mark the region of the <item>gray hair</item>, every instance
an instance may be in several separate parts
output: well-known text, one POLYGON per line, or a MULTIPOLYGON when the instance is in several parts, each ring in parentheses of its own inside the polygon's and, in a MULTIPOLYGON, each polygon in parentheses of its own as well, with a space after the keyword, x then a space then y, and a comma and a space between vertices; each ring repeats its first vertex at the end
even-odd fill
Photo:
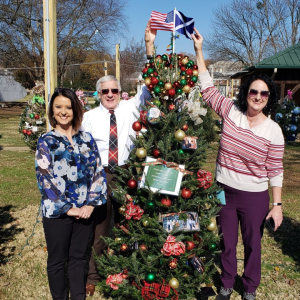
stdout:
POLYGON ((119 81, 115 76, 111 75, 107 75, 102 77, 97 81, 96 86, 96 91, 99 92, 100 92, 101 88, 101 84, 104 82, 113 81, 117 82, 119 91, 121 91, 121 85, 119 81))

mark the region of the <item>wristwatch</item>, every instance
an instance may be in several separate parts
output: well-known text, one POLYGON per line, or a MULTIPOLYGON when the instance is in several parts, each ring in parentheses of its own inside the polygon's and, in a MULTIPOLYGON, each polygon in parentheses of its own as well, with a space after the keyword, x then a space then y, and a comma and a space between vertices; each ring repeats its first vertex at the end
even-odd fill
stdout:
POLYGON ((275 203, 274 201, 273 206, 282 206, 282 203, 275 203))

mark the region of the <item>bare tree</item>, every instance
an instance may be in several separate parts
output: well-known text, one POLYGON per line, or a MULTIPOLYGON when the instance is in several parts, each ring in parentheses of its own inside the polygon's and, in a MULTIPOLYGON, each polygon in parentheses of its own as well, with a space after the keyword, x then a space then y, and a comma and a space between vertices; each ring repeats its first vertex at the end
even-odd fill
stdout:
MULTIPOLYGON (((112 39, 122 34, 126 28, 124 9, 126 0, 61 0, 57 2, 57 34, 58 56, 58 77, 61 84, 66 70, 66 65, 72 58, 74 48, 106 50, 112 47, 112 39)), ((32 80, 42 80, 44 75, 44 65, 43 50, 44 46, 43 31, 43 9, 41 0, 0 0, 0 66, 8 68, 24 68, 23 72, 26 72, 32 80)))
POLYGON ((213 33, 211 37, 207 38, 205 45, 211 57, 220 58, 227 60, 234 60, 242 62, 246 66, 252 65, 277 52, 295 44, 299 40, 300 10, 300 0, 264 0, 260 1, 246 0, 233 0, 227 5, 222 5, 214 11, 214 19, 212 22, 213 33))

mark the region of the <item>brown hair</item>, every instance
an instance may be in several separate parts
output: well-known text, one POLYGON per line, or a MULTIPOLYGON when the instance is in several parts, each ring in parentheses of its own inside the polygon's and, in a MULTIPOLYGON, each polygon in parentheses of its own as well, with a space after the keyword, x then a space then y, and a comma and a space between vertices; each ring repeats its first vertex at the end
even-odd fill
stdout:
POLYGON ((56 88, 53 94, 52 95, 49 106, 48 114, 48 118, 50 123, 53 128, 55 128, 57 123, 54 117, 53 112, 53 105, 54 101, 57 96, 62 96, 67 98, 70 99, 73 113, 72 128, 77 132, 81 126, 82 121, 83 117, 83 107, 74 91, 68 88, 56 88))

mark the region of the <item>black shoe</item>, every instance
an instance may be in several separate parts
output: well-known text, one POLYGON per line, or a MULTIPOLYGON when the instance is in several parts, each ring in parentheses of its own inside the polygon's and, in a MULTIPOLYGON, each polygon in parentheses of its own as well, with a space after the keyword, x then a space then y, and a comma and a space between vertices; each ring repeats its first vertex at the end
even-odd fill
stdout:
POLYGON ((225 288, 222 286, 220 290, 220 292, 216 298, 216 300, 229 300, 231 295, 233 291, 233 288, 225 288))
POLYGON ((256 298, 256 293, 255 292, 253 293, 248 293, 244 292, 243 297, 242 299, 245 300, 255 300, 256 298))

